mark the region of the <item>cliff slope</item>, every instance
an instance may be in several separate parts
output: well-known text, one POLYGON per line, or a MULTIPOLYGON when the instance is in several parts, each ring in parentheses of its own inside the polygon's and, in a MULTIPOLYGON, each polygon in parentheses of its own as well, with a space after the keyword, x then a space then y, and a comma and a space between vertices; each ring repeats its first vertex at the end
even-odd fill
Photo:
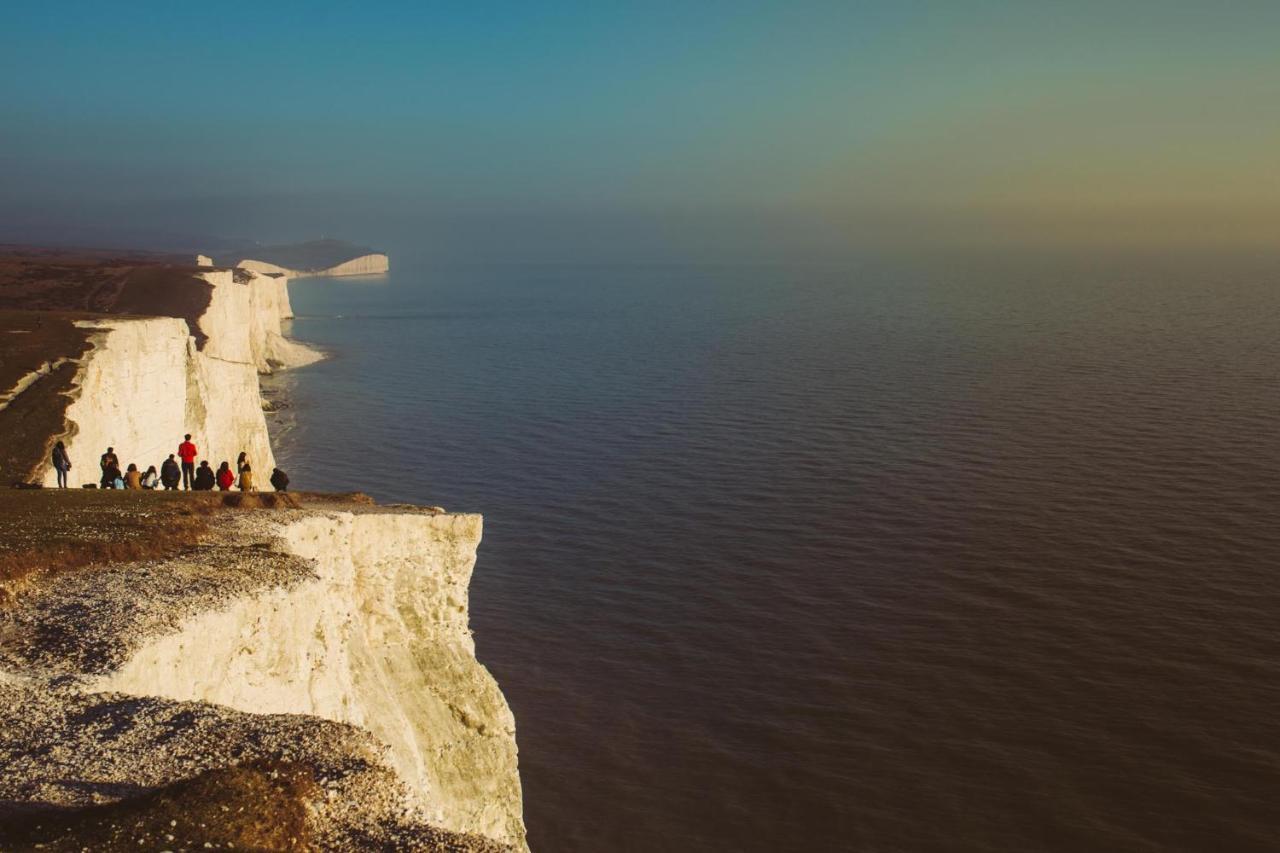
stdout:
MULTIPOLYGON (((406 841, 405 849, 432 849, 437 840, 453 849, 522 849, 524 838, 512 716, 491 676, 475 661, 467 621, 467 587, 480 535, 480 517, 291 499, 277 510, 217 507, 204 534, 175 556, 120 563, 40 578, 0 615, 0 833, 32 815, 133 801, 217 770, 285 767, 311 781, 293 794, 305 801, 297 831, 312 849, 367 849, 406 841)), ((37 502, 132 500, 116 507, 123 514, 147 511, 149 496, 46 492, 30 497, 37 502)))

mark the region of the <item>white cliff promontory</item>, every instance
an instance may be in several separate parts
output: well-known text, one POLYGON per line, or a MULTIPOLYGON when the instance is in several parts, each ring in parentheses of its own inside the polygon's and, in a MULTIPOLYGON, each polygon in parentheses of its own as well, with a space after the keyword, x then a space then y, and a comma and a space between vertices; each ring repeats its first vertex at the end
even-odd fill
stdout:
MULTIPOLYGON (((236 755, 321 766, 326 776, 351 779, 327 794, 344 815, 319 822, 335 833, 369 819, 487 839, 441 850, 526 850, 513 716, 491 675, 476 660, 468 620, 468 586, 483 525, 480 516, 354 504, 300 502, 290 497, 280 509, 219 509, 206 537, 190 552, 168 559, 111 564, 39 582, 9 606, 0 627, 0 799, 65 807, 117 801, 139 787, 170 785, 205 769, 236 765, 236 755), (285 724, 302 727, 295 739, 279 737, 285 724), (371 815, 365 802, 385 803, 371 815), (357 753, 354 763, 338 756, 357 753)), ((384 849, 382 845, 343 843, 319 849, 384 849)), ((393 849, 438 849, 404 844, 393 849)))
POLYGON ((263 273, 274 273, 294 277, 320 276, 331 277, 370 275, 382 274, 389 271, 389 257, 382 253, 372 253, 353 258, 327 268, 311 270, 294 270, 265 261, 248 258, 242 259, 235 263, 236 267, 263 273))
MULTIPOLYGON (((183 320, 172 318, 91 320, 81 324, 94 329, 93 348, 81 361, 77 386, 66 414, 71 429, 63 438, 73 463, 72 476, 74 482, 97 482, 97 457, 109 446, 114 447, 123 464, 136 462, 142 470, 174 453, 184 434, 192 433, 203 458, 234 460, 243 449, 256 466, 268 469, 275 464, 260 401, 257 371, 252 362, 229 361, 199 351, 183 320)), ((46 487, 57 485, 52 467, 47 464, 43 480, 46 487)))
POLYGON ((328 276, 352 276, 378 274, 389 272, 389 259, 386 254, 375 253, 358 257, 329 268, 322 273, 328 276))
POLYGON ((368 511, 302 513, 281 526, 275 548, 313 562, 316 574, 305 581, 233 597, 218 608, 196 613, 175 626, 175 631, 149 638, 116 670, 94 682, 88 689, 209 702, 251 712, 306 714, 363 727, 389 747, 389 761, 432 825, 522 846, 524 837, 513 718, 493 678, 476 660, 468 623, 468 585, 481 532, 480 516, 368 511))
MULTIPOLYGON (((262 406, 258 375, 282 367, 297 367, 320 359, 319 353, 282 335, 282 320, 292 316, 285 278, 217 269, 199 274, 211 287, 209 304, 196 323, 206 338, 201 349, 184 321, 176 318, 116 318, 81 322, 82 326, 93 329, 93 348, 82 360, 67 417, 71 429, 63 438, 73 462, 72 481, 91 482, 97 479, 95 461, 108 445, 114 447, 123 463, 136 462, 142 470, 174 453, 184 434, 191 433, 203 459, 233 461, 243 450, 257 469, 269 471, 275 463, 262 406)), ((46 486, 56 485, 55 471, 46 463, 42 479, 46 486)))
POLYGON ((200 274, 201 278, 213 285, 211 302, 199 322, 200 329, 207 335, 206 354, 225 360, 253 364, 259 373, 269 373, 279 367, 300 367, 318 360, 323 356, 309 347, 287 339, 283 334, 282 321, 293 317, 288 294, 288 279, 281 275, 244 270, 216 270, 200 274))

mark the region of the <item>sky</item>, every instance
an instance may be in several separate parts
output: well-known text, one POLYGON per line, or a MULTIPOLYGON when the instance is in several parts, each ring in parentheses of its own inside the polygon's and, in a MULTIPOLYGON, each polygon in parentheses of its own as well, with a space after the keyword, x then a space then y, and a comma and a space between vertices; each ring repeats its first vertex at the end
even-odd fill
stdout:
POLYGON ((640 260, 767 253, 824 255, 876 245, 1205 244, 1272 246, 1280 239, 1280 4, 1151 2, 720 2, 467 2, 463 3, 10 3, 0 42, 0 240, 59 229, 148 239, 157 232, 277 240, 329 234, 380 245, 410 245, 439 255, 640 260))

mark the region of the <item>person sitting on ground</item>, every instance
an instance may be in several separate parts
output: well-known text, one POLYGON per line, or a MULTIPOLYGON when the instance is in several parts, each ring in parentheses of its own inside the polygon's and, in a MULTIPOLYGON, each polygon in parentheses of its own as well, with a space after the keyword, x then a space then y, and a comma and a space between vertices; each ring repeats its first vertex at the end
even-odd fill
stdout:
POLYGON ((100 484, 103 489, 112 489, 117 488, 116 482, 119 482, 122 489, 123 485, 122 475, 117 462, 109 461, 104 465, 100 484))
POLYGON ((192 487, 191 481, 195 472, 195 459, 198 452, 196 446, 192 443, 190 434, 186 434, 183 441, 178 448, 178 455, 182 460, 181 465, 183 488, 189 491, 192 487))
POLYGON ((71 463, 63 441, 58 441, 55 446, 52 452, 52 462, 57 474, 57 483, 59 488, 67 488, 67 475, 71 467, 71 463))
POLYGON ((253 479, 253 473, 250 465, 246 462, 241 471, 239 487, 242 492, 249 492, 256 491, 253 479))
POLYGON ((286 473, 279 468, 274 468, 270 478, 270 482, 274 489, 279 492, 286 492, 289 483, 289 479, 286 473))
POLYGON ((162 463, 160 475, 161 482, 166 490, 173 490, 177 488, 181 478, 179 466, 175 459, 174 454, 170 454, 166 460, 162 463))
POLYGON ((216 477, 218 488, 222 491, 227 491, 231 489, 235 482, 235 475, 231 470, 228 461, 223 461, 218 469, 216 477))
POLYGON ((141 477, 141 473, 138 469, 136 464, 130 463, 124 476, 125 486, 127 490, 142 490, 141 477))
POLYGON ((160 483, 156 467, 152 464, 142 476, 141 480, 142 488, 146 490, 153 490, 158 488, 160 483))
POLYGON ((119 461, 114 451, 113 447, 108 447, 106 451, 100 458, 100 465, 102 470, 105 471, 109 465, 119 466, 119 461))
POLYGON ((193 480, 193 489, 203 491, 212 490, 215 484, 214 470, 210 468, 207 460, 203 460, 196 471, 193 480))

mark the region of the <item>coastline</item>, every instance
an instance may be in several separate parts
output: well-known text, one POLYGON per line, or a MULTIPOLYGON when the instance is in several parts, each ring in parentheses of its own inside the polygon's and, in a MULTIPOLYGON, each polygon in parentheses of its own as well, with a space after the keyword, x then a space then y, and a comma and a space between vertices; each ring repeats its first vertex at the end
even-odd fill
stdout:
MULTIPOLYGON (((381 509, 366 499, 304 494, 102 492, 46 490, 12 493, 0 509, 0 530, 8 526, 0 566, 25 567, 26 574, 0 577, 0 715, 7 721, 0 736, 0 796, 18 816, 56 809, 83 816, 100 804, 128 805, 142 796, 167 796, 227 773, 254 773, 262 762, 283 762, 322 783, 324 808, 297 790, 304 829, 325 846, 378 849, 399 839, 415 847, 438 843, 465 850, 526 849, 513 717, 495 681, 474 657, 466 594, 480 539, 481 517, 403 507, 381 509), (220 730, 227 745, 257 743, 250 751, 196 751, 185 758, 158 749, 156 721, 171 709, 196 721, 175 730, 183 740, 220 730), (66 519, 76 536, 61 546, 66 569, 51 565, 20 533, 46 517, 66 519), (120 700, 147 708, 110 738, 75 720, 78 713, 120 713, 120 700), (323 735, 298 735, 294 745, 265 736, 279 714, 288 714, 323 735), (72 642, 50 645, 44 638, 73 600, 84 619, 57 629, 72 642), (192 544, 172 550, 150 550, 175 523, 192 544), (55 765, 39 757, 53 740, 68 758, 55 765), (22 707, 39 707, 40 727, 19 724, 22 707), (92 581, 78 565, 96 567, 92 581)), ((15 384, 0 419, 33 399, 64 400, 63 428, 44 437, 44 449, 61 437, 73 459, 76 486, 101 446, 117 446, 123 459, 162 459, 176 435, 192 431, 207 459, 249 448, 264 480, 281 434, 268 428, 267 414, 289 409, 262 383, 324 357, 322 352, 284 335, 281 322, 291 317, 286 277, 241 270, 203 269, 177 277, 209 296, 193 322, 185 318, 131 314, 70 317, 70 328, 86 336, 84 349, 15 384), (50 378, 74 373, 65 391, 50 378)), ((45 451, 31 478, 53 486, 45 451)))

